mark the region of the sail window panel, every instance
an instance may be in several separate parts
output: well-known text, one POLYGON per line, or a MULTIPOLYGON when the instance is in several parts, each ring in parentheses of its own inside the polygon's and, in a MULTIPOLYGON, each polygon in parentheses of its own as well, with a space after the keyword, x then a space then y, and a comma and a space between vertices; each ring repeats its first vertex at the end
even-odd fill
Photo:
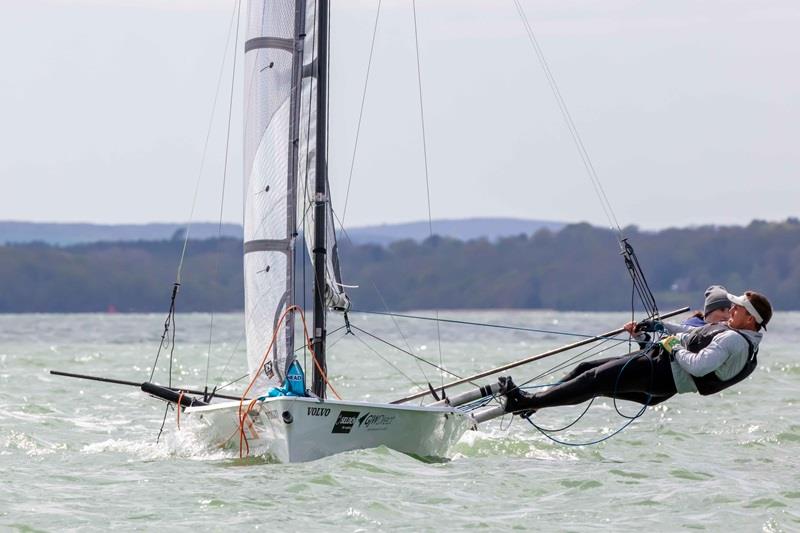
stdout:
MULTIPOLYGON (((245 173, 252 169, 255 155, 267 130, 274 117, 290 98, 292 83, 292 53, 284 48, 259 48, 248 51, 245 56, 245 173)), ((246 42, 262 38, 294 41, 295 1, 266 1, 250 1, 249 6, 246 42)), ((285 135, 289 135, 287 126, 285 135)))
POLYGON ((277 336, 276 342, 268 357, 268 368, 273 374, 271 379, 262 371, 261 362, 272 339, 274 328, 286 308, 289 294, 287 272, 287 254, 280 252, 257 252, 244 255, 245 285, 246 330, 248 365, 251 378, 256 377, 257 381, 254 390, 256 394, 262 393, 271 386, 281 386, 286 370, 291 361, 287 362, 287 353, 293 352, 286 346, 292 337, 291 321, 285 321, 277 336))
MULTIPOLYGON (((290 99, 291 89, 291 83, 292 55, 283 51, 275 51, 260 49, 252 52, 247 59, 247 71, 245 103, 245 130, 246 134, 245 155, 246 170, 252 168, 253 158, 263 136, 278 112, 283 108, 290 99)), ((285 133, 289 136, 288 125, 285 133)))
POLYGON ((267 37, 294 38, 295 0, 251 0, 249 4, 248 15, 247 38, 267 37))
POLYGON ((287 227, 288 189, 289 140, 288 135, 290 106, 287 99, 282 108, 273 116, 256 152, 245 188, 245 206, 244 229, 245 242, 256 239, 280 239, 289 237, 289 228, 287 227))

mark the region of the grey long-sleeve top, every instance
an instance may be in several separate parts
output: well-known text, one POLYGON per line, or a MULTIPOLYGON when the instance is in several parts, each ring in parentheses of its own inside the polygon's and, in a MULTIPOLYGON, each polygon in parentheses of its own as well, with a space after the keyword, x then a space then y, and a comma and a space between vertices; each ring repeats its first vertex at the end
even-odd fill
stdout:
MULTIPOLYGON (((737 375, 744 367, 749 355, 749 346, 743 337, 735 331, 726 331, 715 336, 709 345, 698 353, 694 353, 686 349, 686 340, 691 332, 698 328, 681 324, 664 322, 665 330, 679 339, 681 347, 673 349, 672 373, 678 393, 697 392, 692 376, 700 377, 713 372, 722 380, 730 379, 737 375)), ((738 330, 750 340, 756 349, 764 333, 748 330, 738 330)))

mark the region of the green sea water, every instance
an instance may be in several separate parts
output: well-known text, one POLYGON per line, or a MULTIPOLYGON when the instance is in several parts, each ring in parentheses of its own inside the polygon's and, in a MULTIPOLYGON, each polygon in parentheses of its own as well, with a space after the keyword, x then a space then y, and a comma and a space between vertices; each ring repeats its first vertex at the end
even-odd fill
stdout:
MULTIPOLYGON (((745 382, 713 398, 684 394, 649 410, 621 433, 600 444, 576 447, 553 443, 520 419, 501 418, 465 435, 449 461, 428 463, 385 448, 351 452, 304 464, 278 465, 256 458, 241 460, 235 452, 208 449, 176 428, 175 411, 168 412, 164 431, 157 443, 165 405, 130 387, 51 376, 52 369, 141 382, 150 375, 165 317, 160 315, 3 315, 0 324, 0 529, 28 531, 99 530, 195 530, 440 531, 444 530, 621 531, 800 531, 800 378, 798 313, 777 313, 762 345, 759 369, 745 382)), ((353 324, 463 376, 577 340, 558 332, 597 333, 613 329, 629 318, 625 313, 487 312, 447 312, 442 317, 525 326, 552 332, 541 333, 442 325, 439 332, 432 323, 355 314, 353 324)), ((359 333, 358 337, 332 333, 329 364, 333 384, 345 399, 378 401, 398 399, 428 381, 441 384, 442 376, 434 369, 359 333)), ((245 373, 242 315, 232 314, 211 315, 178 315, 173 382, 196 388, 228 382, 245 373)), ((609 401, 596 400, 583 419, 557 437, 576 444, 600 439, 625 424, 609 401)), ((560 427, 574 420, 583 410, 583 405, 538 412, 535 419, 541 426, 560 427)), ((520 382, 576 355, 577 351, 510 372, 520 382)), ((156 380, 165 384, 170 360, 163 353, 156 366, 156 380)), ((602 356, 625 352, 628 344, 608 343, 602 356)), ((638 407, 620 402, 622 412, 633 415, 638 407)), ((559 371, 539 382, 557 381, 559 371)), ((331 332, 341 325, 332 318, 331 332)))

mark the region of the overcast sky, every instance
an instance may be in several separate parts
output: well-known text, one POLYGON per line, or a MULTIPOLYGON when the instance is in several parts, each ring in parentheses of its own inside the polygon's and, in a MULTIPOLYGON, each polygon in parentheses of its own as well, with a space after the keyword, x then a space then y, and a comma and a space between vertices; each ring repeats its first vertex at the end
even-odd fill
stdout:
MULTIPOLYGON (((626 1, 521 0, 620 223, 651 227, 746 223, 755 218, 777 220, 800 215, 800 3, 792 0, 626 1)), ((0 175, 0 219, 110 223, 179 222, 188 218, 235 0, 1 0, 0 5, 0 175)), ((511 0, 427 0, 417 1, 433 218, 501 216, 608 224, 511 0)), ((411 0, 384 0, 345 223, 349 226, 427 219, 419 114, 411 0)), ((335 206, 342 213, 377 0, 332 0, 331 173, 335 206)), ((219 217, 230 65, 228 61, 194 218, 214 221, 219 217)), ((239 223, 241 215, 241 84, 235 86, 233 137, 223 219, 239 223)))

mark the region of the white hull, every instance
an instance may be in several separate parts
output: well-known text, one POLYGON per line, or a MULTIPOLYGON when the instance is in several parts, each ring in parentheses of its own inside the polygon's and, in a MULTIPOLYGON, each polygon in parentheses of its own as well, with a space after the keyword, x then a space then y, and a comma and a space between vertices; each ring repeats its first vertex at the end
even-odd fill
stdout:
MULTIPOLYGON (((424 458, 447 458, 451 448, 474 423, 471 418, 448 407, 417 407, 411 406, 292 397, 278 397, 256 402, 251 409, 245 423, 246 444, 241 438, 239 427, 240 402, 236 401, 216 403, 208 406, 186 408, 183 422, 210 446, 239 449, 241 440, 242 452, 252 456, 263 455, 284 463, 309 461, 346 451, 385 446, 401 452, 424 458)), ((242 413, 247 407, 247 401, 242 407, 242 413)))

